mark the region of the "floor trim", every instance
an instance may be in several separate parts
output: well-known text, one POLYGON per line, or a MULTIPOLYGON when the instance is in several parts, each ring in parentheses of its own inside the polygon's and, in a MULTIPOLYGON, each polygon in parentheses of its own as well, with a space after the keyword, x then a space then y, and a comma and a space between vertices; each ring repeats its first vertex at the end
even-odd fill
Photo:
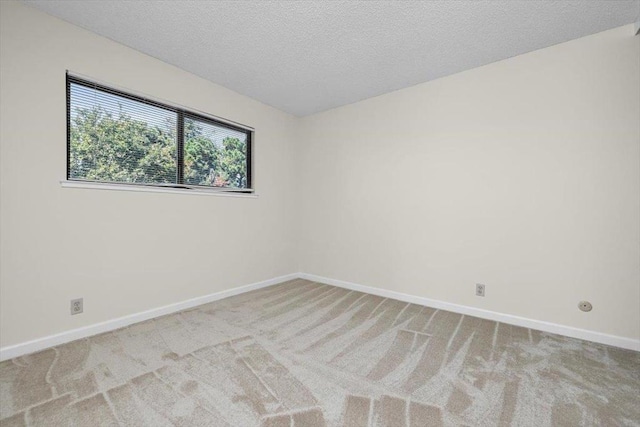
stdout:
POLYGON ((617 336, 501 313, 397 292, 306 273, 293 273, 263 281, 222 291, 130 315, 14 345, 0 348, 0 361, 6 360, 35 352, 40 350, 72 341, 110 331, 153 318, 173 313, 218 300, 299 278, 384 297, 486 319, 562 335, 632 350, 640 351, 640 340, 617 336))
POLYGON ((71 330, 18 344, 0 348, 0 361, 6 360, 35 352, 43 349, 117 329, 136 323, 169 314, 250 291, 260 289, 294 279, 300 278, 300 274, 294 273, 214 293, 145 311, 71 330))
POLYGON ((623 337, 542 321, 481 309, 402 293, 320 276, 312 274, 300 273, 299 277, 308 280, 340 287, 347 289, 376 295, 416 304, 449 311, 528 328, 557 334, 632 350, 640 351, 640 340, 623 337))

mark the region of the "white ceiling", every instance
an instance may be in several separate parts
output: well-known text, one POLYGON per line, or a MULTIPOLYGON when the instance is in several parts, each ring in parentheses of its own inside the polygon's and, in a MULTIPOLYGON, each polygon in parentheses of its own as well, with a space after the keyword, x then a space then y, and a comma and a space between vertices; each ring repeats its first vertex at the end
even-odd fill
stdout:
POLYGON ((640 0, 612 1, 587 0, 579 1, 377 1, 46 1, 25 1, 30 5, 243 94, 298 116, 303 116, 346 104, 633 22, 639 17, 640 0))

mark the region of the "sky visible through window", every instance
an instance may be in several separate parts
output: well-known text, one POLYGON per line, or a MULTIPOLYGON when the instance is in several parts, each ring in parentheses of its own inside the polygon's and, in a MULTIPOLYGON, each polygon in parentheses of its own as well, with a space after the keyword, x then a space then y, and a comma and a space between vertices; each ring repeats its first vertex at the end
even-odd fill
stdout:
POLYGON ((116 95, 100 91, 96 89, 73 83, 71 83, 71 104, 73 107, 71 113, 72 121, 76 117, 79 109, 84 108, 88 109, 101 108, 117 117, 121 111, 135 120, 142 121, 154 126, 165 127, 170 123, 175 122, 175 112, 116 95))
MULTIPOLYGON (((136 120, 144 122, 150 125, 166 129, 172 122, 175 127, 176 116, 174 111, 164 109, 120 96, 104 92, 82 85, 72 83, 70 89, 71 103, 72 107, 71 116, 72 121, 76 118, 79 108, 92 109, 100 107, 106 112, 110 113, 116 118, 121 112, 136 120)), ((247 138, 245 133, 223 128, 204 122, 199 121, 203 136, 210 140, 218 147, 222 146, 223 140, 227 137, 236 138, 245 143, 247 138)))

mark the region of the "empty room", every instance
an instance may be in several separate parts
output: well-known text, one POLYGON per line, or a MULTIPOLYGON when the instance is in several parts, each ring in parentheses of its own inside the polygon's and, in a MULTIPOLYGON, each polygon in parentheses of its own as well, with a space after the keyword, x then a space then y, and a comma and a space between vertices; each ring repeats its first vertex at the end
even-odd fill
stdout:
POLYGON ((179 426, 282 427, 551 426, 640 426, 640 0, 244 1, 0 0, 0 427, 179 426))

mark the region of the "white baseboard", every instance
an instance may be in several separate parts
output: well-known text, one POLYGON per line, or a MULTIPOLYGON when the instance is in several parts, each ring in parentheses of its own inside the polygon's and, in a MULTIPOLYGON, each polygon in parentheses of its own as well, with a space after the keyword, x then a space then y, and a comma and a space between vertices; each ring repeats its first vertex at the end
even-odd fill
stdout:
POLYGON ((308 280, 340 287, 347 289, 376 295, 388 298, 472 316, 542 331, 590 341, 632 350, 640 351, 640 340, 623 337, 542 321, 456 304, 446 302, 373 287, 353 283, 300 272, 299 277, 308 280))
POLYGON ((294 273, 203 296, 107 321, 18 344, 0 348, 0 361, 32 353, 47 348, 121 328, 132 324, 173 313, 218 300, 281 283, 293 279, 300 278, 384 297, 472 316, 566 336, 600 343, 632 350, 640 351, 640 340, 617 336, 506 314, 446 302, 353 283, 306 273, 294 273))
POLYGON ((0 361, 6 360, 35 352, 43 349, 117 329, 136 323, 180 311, 225 298, 299 278, 300 274, 290 274, 226 290, 149 310, 75 329, 14 345, 0 348, 0 361))

